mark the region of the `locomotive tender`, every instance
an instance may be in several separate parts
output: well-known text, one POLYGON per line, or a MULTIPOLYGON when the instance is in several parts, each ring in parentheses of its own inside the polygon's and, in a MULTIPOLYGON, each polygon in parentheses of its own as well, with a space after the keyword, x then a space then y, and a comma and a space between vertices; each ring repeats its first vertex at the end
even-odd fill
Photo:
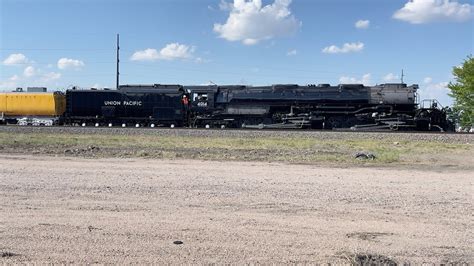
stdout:
POLYGON ((16 123, 20 125, 43 125, 50 126, 57 122, 59 117, 63 114, 66 106, 64 94, 60 92, 39 92, 28 90, 28 92, 21 91, 0 93, 0 123, 16 123))
POLYGON ((358 84, 342 84, 334 87, 326 84, 302 86, 290 84, 282 84, 270 86, 241 86, 237 85, 221 86, 215 85, 203 86, 155 85, 130 85, 120 86, 118 90, 67 90, 66 95, 66 111, 63 117, 64 124, 95 125, 149 126, 162 125, 169 126, 237 128, 297 128, 330 129, 346 128, 361 129, 377 129, 436 130, 447 131, 452 130, 452 123, 447 120, 446 112, 434 102, 426 108, 420 108, 417 99, 417 85, 395 84, 385 84, 374 86, 366 86, 358 84))
POLYGON ((106 125, 110 126, 119 125, 125 126, 133 124, 140 126, 154 126, 159 124, 168 125, 185 126, 186 106, 182 104, 183 90, 182 86, 178 85, 162 85, 158 86, 135 85, 120 86, 118 90, 77 90, 75 89, 66 91, 66 110, 63 117, 63 122, 67 124, 96 125, 106 125))

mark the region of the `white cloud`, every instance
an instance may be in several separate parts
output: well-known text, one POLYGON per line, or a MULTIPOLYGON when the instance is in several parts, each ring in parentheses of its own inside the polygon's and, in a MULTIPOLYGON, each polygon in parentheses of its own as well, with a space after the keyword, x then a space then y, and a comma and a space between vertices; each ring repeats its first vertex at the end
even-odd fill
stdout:
POLYGON ((358 84, 371 85, 371 74, 369 73, 365 74, 360 78, 361 79, 353 77, 345 76, 340 77, 339 82, 342 84, 358 84))
POLYGON ((172 43, 167 45, 162 49, 160 50, 160 54, 164 60, 182 59, 191 58, 195 50, 195 46, 189 46, 177 43, 172 43))
POLYGON ((360 42, 356 42, 358 43, 345 43, 342 47, 342 48, 335 46, 337 45, 332 45, 324 48, 322 51, 324 53, 334 54, 341 53, 359 52, 362 51, 364 48, 364 44, 360 42))
POLYGON ((148 61, 165 60, 186 59, 193 58, 193 54, 195 50, 195 47, 177 43, 168 44, 158 52, 156 49, 149 48, 141 51, 136 51, 129 60, 136 61, 148 61))
POLYGON ((4 81, 0 81, 0 89, 13 89, 17 87, 17 82, 20 81, 20 77, 18 75, 14 75, 4 81))
POLYGON ((232 10, 233 4, 225 1, 226 0, 221 0, 219 4, 219 9, 223 11, 228 11, 232 10))
POLYGON ((23 54, 19 53, 17 54, 10 54, 3 62, 4 65, 14 65, 25 64, 29 62, 28 58, 23 54))
POLYGON ((432 78, 430 77, 425 77, 423 82, 426 84, 431 83, 432 82, 432 78))
POLYGON ((287 56, 293 56, 297 55, 297 51, 298 50, 295 49, 291 50, 287 52, 287 56))
POLYGON ((81 68, 85 65, 83 61, 74 59, 64 58, 62 58, 58 60, 57 64, 58 68, 63 70, 66 69, 76 69, 76 70, 81 68))
POLYGON ((35 75, 36 75, 36 70, 33 66, 29 66, 24 69, 23 74, 26 77, 31 77, 35 75))
POLYGON ((392 73, 390 73, 388 74, 383 77, 383 81, 385 82, 389 82, 400 81, 400 77, 399 76, 392 73))
POLYGON ((453 101, 453 100, 448 94, 450 91, 448 87, 449 82, 445 82, 433 83, 430 79, 430 83, 425 84, 425 86, 423 86, 418 90, 420 101, 422 100, 429 99, 435 99, 437 100, 444 106, 452 105, 453 101))
POLYGON ((21 78, 17 75, 14 75, 8 79, 11 81, 19 81, 20 79, 21 78))
POLYGON ((130 59, 133 61, 151 61, 160 59, 160 56, 157 50, 149 48, 144 50, 135 52, 130 59))
POLYGON ((234 0, 233 5, 222 1, 219 8, 230 11, 229 16, 225 24, 216 23, 213 28, 214 32, 218 33, 220 37, 229 41, 240 41, 246 45, 253 45, 258 43, 263 40, 273 39, 272 38, 289 36, 298 30, 302 23, 295 18, 291 13, 289 6, 293 0, 276 0, 271 4, 262 6, 262 0, 234 0))
POLYGON ((355 27, 358 29, 365 29, 369 28, 370 24, 370 21, 368 20, 359 20, 355 23, 355 27))
POLYGON ((47 73, 43 75, 42 76, 40 80, 40 81, 44 82, 48 82, 56 80, 61 78, 61 73, 54 72, 51 72, 47 73))
POLYGON ((461 4, 454 0, 409 0, 404 6, 393 14, 393 18, 405 21, 414 24, 419 24, 442 21, 464 22, 470 19, 474 8, 469 4, 461 4))

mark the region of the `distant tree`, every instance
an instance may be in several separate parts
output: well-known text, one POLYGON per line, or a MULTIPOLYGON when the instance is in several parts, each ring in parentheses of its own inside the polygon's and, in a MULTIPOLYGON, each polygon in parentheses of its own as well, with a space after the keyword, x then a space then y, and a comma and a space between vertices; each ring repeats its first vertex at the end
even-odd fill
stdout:
POLYGON ((453 69, 453 74, 455 77, 455 82, 450 82, 448 87, 451 91, 450 96, 454 98, 454 111, 459 114, 459 122, 462 128, 469 128, 474 127, 474 59, 471 54, 463 63, 461 66, 455 67, 453 69))

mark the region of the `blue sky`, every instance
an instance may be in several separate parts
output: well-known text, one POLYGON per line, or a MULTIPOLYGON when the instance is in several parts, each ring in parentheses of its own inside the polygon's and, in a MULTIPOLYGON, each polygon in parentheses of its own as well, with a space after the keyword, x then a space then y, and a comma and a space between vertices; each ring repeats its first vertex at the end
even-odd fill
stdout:
POLYGON ((363 83, 368 85, 399 81, 401 69, 405 71, 405 83, 419 84, 421 98, 438 98, 444 106, 453 102, 447 95, 446 83, 453 80, 451 73, 452 67, 460 64, 473 50, 474 37, 472 1, 436 0, 250 0, 134 0, 0 0, 0 90, 8 90, 20 86, 46 86, 52 89, 65 89, 73 85, 84 87, 115 87, 115 33, 121 33, 121 84, 152 83, 197 84, 241 84, 264 85, 279 83, 311 84, 316 83, 363 83))

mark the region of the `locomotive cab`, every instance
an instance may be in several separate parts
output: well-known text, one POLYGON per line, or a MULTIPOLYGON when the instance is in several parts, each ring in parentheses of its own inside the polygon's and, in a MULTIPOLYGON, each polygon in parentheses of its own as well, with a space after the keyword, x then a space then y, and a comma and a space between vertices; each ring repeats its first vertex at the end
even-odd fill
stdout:
POLYGON ((205 111, 213 109, 215 106, 214 101, 215 103, 215 96, 218 90, 217 86, 213 85, 214 86, 193 86, 189 89, 191 92, 189 96, 190 96, 191 104, 191 108, 194 110, 205 111))

